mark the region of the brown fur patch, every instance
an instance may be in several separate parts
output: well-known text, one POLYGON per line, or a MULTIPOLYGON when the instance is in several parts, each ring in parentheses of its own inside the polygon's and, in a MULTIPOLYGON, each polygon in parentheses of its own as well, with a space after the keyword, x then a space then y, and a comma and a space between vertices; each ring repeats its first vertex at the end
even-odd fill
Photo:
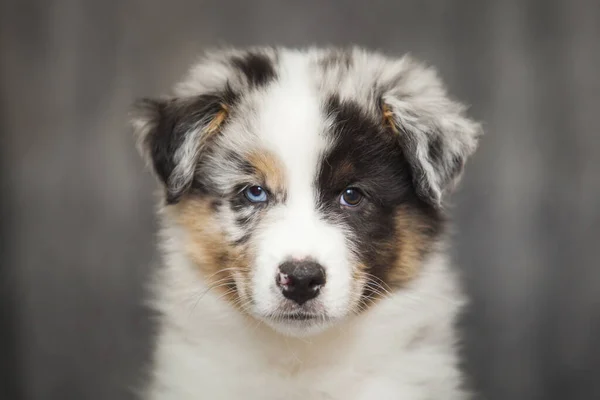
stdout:
POLYGON ((425 254, 430 250, 435 239, 432 234, 432 228, 426 217, 417 212, 406 207, 402 207, 396 212, 395 221, 398 245, 397 248, 397 259, 395 264, 390 273, 389 281, 398 284, 402 284, 416 277, 420 269, 425 254))
POLYGON ((197 198, 191 196, 183 199, 177 204, 171 207, 171 212, 177 223, 185 229, 188 235, 188 240, 185 248, 188 255, 197 267, 202 279, 210 286, 214 285, 214 290, 221 292, 224 297, 234 304, 239 304, 240 296, 239 292, 249 280, 249 264, 250 255, 245 248, 230 244, 226 239, 215 217, 211 199, 197 198))
POLYGON ((221 127, 226 120, 229 114, 229 109, 227 105, 223 103, 220 103, 221 109, 210 122, 205 128, 204 133, 201 140, 204 143, 210 140, 215 134, 219 132, 221 127))
POLYGON ((260 175, 260 177, 265 183, 268 188, 275 193, 283 195, 285 192, 285 179, 284 166, 278 157, 271 153, 266 151, 254 151, 248 155, 247 159, 251 165, 255 168, 260 175))
POLYGON ((382 107, 382 112, 383 122, 384 126, 389 127, 393 132, 397 134, 399 133, 398 129, 394 120, 394 116, 393 112, 389 106, 383 102, 382 107))

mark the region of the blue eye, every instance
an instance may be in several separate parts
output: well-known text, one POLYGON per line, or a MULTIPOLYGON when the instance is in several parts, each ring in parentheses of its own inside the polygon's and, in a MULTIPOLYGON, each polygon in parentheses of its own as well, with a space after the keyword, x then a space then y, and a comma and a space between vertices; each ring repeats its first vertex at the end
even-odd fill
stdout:
POLYGON ((340 205, 348 207, 354 207, 358 206, 361 202, 364 196, 358 189, 354 188, 346 188, 342 193, 340 197, 340 205))
POLYGON ((256 203, 262 203, 267 201, 268 197, 266 191, 262 187, 258 186, 250 186, 245 188, 243 192, 244 196, 251 202, 256 203))

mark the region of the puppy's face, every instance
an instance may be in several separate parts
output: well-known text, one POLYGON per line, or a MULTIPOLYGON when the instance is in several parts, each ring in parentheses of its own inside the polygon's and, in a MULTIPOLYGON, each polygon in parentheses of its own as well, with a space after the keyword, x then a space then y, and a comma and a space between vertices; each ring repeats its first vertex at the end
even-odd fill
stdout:
POLYGON ((172 100, 141 102, 135 121, 142 149, 165 187, 167 220, 182 230, 185 252, 197 270, 199 281, 219 292, 222 299, 284 333, 294 335, 312 334, 350 315, 363 312, 381 297, 388 296, 418 274, 423 257, 430 251, 441 229, 440 197, 457 178, 468 155, 474 150, 478 126, 463 117, 461 107, 447 99, 434 73, 405 58, 394 61, 358 50, 293 52, 286 50, 261 49, 213 54, 193 69, 172 100))

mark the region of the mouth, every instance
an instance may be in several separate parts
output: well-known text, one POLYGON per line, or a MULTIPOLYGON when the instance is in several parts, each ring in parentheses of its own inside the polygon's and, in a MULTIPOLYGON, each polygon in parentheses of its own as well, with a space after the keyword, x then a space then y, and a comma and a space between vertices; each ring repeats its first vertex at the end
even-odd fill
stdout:
POLYGON ((267 316, 267 319, 277 324, 291 325, 295 326, 299 324, 303 326, 308 325, 312 325, 317 322, 321 323, 329 321, 330 319, 327 315, 323 314, 310 313, 302 312, 295 312, 291 313, 281 313, 271 314, 267 316))
POLYGON ((294 312, 281 312, 279 313, 274 313, 262 316, 261 319, 274 329, 279 332, 285 335, 299 337, 320 333, 336 321, 324 313, 294 312))
POLYGON ((302 321, 316 319, 320 317, 319 315, 306 313, 292 313, 290 314, 284 314, 280 316, 278 317, 283 320, 302 321))

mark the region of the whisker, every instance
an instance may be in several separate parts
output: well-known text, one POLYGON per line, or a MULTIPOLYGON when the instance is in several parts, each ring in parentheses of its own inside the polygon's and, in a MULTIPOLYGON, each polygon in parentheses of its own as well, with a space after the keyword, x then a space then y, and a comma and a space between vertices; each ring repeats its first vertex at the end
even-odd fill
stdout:
POLYGON ((216 288, 228 286, 236 283, 233 281, 227 281, 220 284, 211 286, 199 295, 199 297, 197 298, 195 303, 190 312, 193 312, 202 298, 204 298, 211 290, 216 288))

